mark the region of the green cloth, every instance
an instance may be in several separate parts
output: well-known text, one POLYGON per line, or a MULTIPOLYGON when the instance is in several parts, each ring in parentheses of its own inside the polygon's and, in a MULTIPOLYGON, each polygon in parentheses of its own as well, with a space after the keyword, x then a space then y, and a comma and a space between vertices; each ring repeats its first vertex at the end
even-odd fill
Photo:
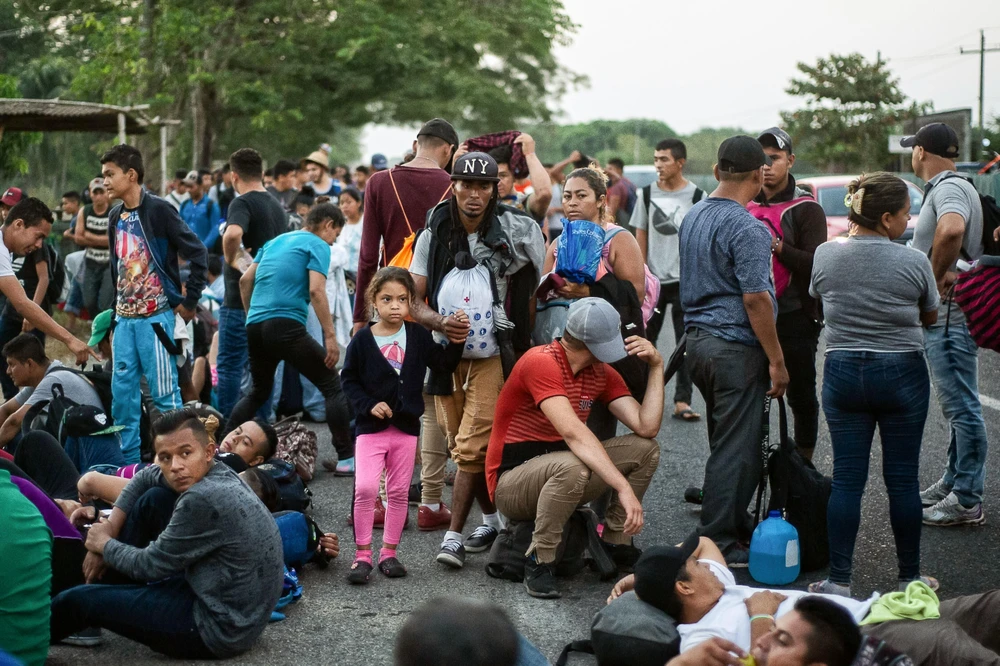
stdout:
POLYGON ((867 617, 860 622, 862 626, 897 620, 921 620, 936 619, 940 617, 939 600, 934 591, 922 581, 916 580, 909 583, 904 592, 896 592, 883 595, 873 604, 867 617))
POLYGON ((0 585, 0 647, 22 661, 28 666, 44 664, 48 653, 50 632, 50 598, 52 535, 39 511, 12 482, 8 471, 0 470, 0 564, 3 568, 3 581, 0 585))

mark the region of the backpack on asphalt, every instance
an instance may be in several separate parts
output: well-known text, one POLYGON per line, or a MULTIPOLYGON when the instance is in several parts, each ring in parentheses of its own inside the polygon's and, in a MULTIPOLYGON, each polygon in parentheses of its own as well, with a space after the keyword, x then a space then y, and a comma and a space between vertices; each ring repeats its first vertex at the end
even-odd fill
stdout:
POLYGON ((662 666, 679 654, 680 636, 676 628, 676 621, 663 611, 639 599, 633 591, 629 591, 597 612, 591 625, 591 639, 570 643, 565 647, 556 662, 556 666, 565 666, 572 651, 595 655, 599 666, 662 666))
MULTIPOLYGON (((617 570, 610 558, 600 545, 596 530, 598 520, 593 511, 587 508, 580 508, 573 513, 563 529, 563 538, 557 550, 555 572, 557 576, 566 577, 574 575, 587 566, 584 557, 588 553, 594 561, 595 567, 605 580, 614 576, 617 570)), ((491 548, 485 572, 492 577, 521 583, 524 578, 525 554, 530 546, 535 525, 533 521, 509 522, 500 533, 491 548)))
POLYGON ((318 452, 318 443, 316 434, 304 426, 297 417, 291 416, 280 421, 274 425, 278 438, 278 445, 274 458, 289 462, 302 481, 311 481, 314 475, 316 460, 318 452))
POLYGON ((311 504, 312 494, 301 478, 293 464, 285 460, 275 457, 256 467, 258 469, 271 475, 272 479, 277 483, 280 499, 281 510, 304 512, 311 504))
POLYGON ((322 551, 318 550, 320 541, 323 531, 312 518, 298 511, 284 510, 279 512, 272 514, 279 529, 282 541, 284 564, 290 569, 296 569, 308 563, 313 562, 324 568, 328 565, 329 559, 322 551))
POLYGON ((829 547, 827 527, 827 507, 831 491, 831 479, 823 475, 797 453, 794 442, 788 435, 786 410, 784 400, 779 398, 780 437, 778 447, 770 452, 767 467, 767 477, 771 486, 771 494, 767 509, 783 511, 784 518, 798 530, 802 572, 814 571, 826 567, 829 561, 829 547))

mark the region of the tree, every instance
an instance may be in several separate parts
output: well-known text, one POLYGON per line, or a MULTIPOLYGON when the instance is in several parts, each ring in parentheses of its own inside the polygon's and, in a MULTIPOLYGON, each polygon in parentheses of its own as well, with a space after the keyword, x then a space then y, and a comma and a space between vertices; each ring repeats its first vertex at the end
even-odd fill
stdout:
POLYGON ((796 139, 796 151, 808 155, 810 161, 832 171, 852 171, 884 168, 894 163, 887 146, 889 134, 899 130, 904 120, 925 112, 928 106, 909 102, 885 63, 880 60, 872 63, 857 53, 846 55, 834 55, 819 59, 815 65, 798 63, 797 68, 805 76, 792 79, 786 92, 794 96, 804 98, 806 108, 781 114, 785 129, 796 139))
POLYGON ((81 61, 70 88, 78 98, 117 104, 153 104, 152 113, 183 119, 187 125, 179 136, 190 138, 194 163, 205 165, 248 141, 268 152, 316 146, 334 139, 334 132, 371 122, 414 123, 439 115, 473 131, 508 128, 525 119, 549 119, 548 101, 581 79, 555 62, 552 45, 564 43, 574 28, 559 0, 511 0, 495 2, 399 0, 390 4, 360 0, 237 0, 227 3, 181 0, 95 3, 91 0, 51 0, 34 13, 26 8, 24 13, 51 32, 54 49, 73 54, 81 61))
MULTIPOLYGON (((28 172, 28 162, 25 155, 29 147, 40 140, 40 135, 36 133, 22 132, 4 132, 0 138, 0 177, 7 178, 21 176, 28 172)), ((0 74, 0 98, 20 98, 16 79, 11 76, 0 74)))

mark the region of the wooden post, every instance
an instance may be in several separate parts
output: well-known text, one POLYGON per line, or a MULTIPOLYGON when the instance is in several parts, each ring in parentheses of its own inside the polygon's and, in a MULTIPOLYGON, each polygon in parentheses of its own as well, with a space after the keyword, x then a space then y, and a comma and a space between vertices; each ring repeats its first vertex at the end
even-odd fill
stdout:
POLYGON ((126 134, 126 117, 124 112, 118 112, 118 136, 119 144, 125 144, 127 139, 126 134))
POLYGON ((168 164, 167 145, 167 126, 165 123, 160 125, 160 161, 162 177, 161 178, 161 196, 166 196, 167 192, 167 184, 168 180, 167 173, 168 164))

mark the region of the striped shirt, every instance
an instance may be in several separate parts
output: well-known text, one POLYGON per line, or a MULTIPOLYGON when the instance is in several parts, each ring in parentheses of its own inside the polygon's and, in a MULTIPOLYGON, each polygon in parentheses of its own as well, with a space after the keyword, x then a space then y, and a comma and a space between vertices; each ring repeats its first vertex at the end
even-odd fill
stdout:
POLYGON ((631 394, 624 381, 616 370, 603 363, 595 363, 574 375, 562 346, 557 340, 548 345, 532 348, 518 361, 502 389, 496 407, 494 423, 487 454, 487 480, 491 495, 495 490, 499 475, 536 456, 555 451, 566 451, 568 447, 560 434, 541 410, 540 405, 546 399, 559 396, 566 397, 582 423, 586 423, 595 400, 606 404, 631 394))

